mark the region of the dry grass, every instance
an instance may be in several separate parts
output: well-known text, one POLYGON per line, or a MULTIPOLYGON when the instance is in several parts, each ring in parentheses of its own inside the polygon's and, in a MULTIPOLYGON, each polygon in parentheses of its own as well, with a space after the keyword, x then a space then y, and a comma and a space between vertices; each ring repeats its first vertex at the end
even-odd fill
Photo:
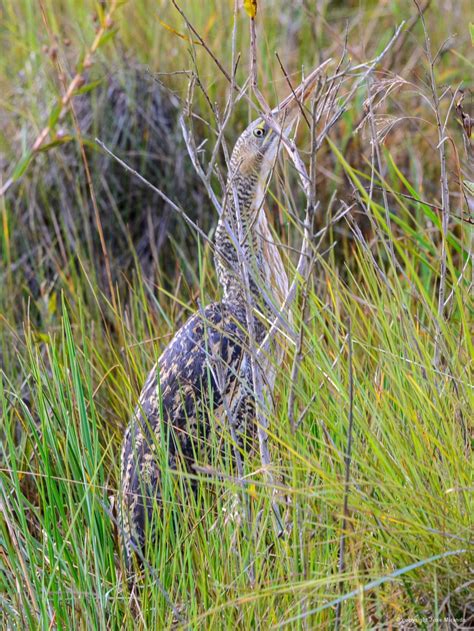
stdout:
MULTIPOLYGON (((275 537, 270 490, 257 457, 247 458, 248 502, 255 520, 252 534, 224 518, 239 482, 227 456, 216 448, 221 436, 211 435, 214 476, 201 476, 196 498, 185 491, 185 477, 166 471, 160 534, 138 592, 131 594, 124 578, 110 498, 117 492, 120 440, 146 373, 170 336, 196 308, 219 296, 210 245, 96 145, 96 136, 181 206, 210 237, 215 220, 203 186, 189 160, 176 117, 187 104, 203 164, 208 164, 217 137, 216 106, 222 114, 229 93, 226 79, 203 46, 189 44, 195 38, 171 3, 131 2, 117 8, 106 30, 113 35, 100 45, 85 75, 87 91, 72 101, 74 108, 55 120, 55 103, 95 39, 94 3, 5 1, 2 6, 0 77, 0 160, 4 185, 49 120, 52 131, 48 143, 0 200, 0 398, 2 414, 2 462, 0 470, 2 613, 5 628, 170 628, 175 617, 157 582, 157 576, 190 628, 333 628, 337 615, 341 628, 471 628, 474 613, 472 599, 472 219, 471 74, 468 1, 443 3, 443 20, 434 1, 423 6, 432 64, 416 6, 406 0, 395 3, 259 2, 257 68, 262 93, 272 104, 289 89, 275 52, 296 84, 302 63, 307 70, 331 57, 326 77, 342 72, 337 100, 327 102, 327 113, 346 107, 328 131, 322 118, 315 132, 325 135, 314 163, 318 237, 313 272, 297 296, 293 323, 300 334, 296 366, 292 350, 277 371, 274 411, 269 419, 268 440, 275 477, 289 499, 284 511, 288 535, 275 537), (371 74, 353 89, 364 70, 348 70, 379 55, 402 20, 407 21, 400 36, 371 74), (351 456, 347 458, 349 418, 353 423, 351 456), (196 80, 193 95, 188 90, 191 70, 196 80)), ((306 200, 293 167, 285 160, 278 166, 266 201, 287 250, 290 271, 296 263, 306 200)), ((233 2, 181 3, 184 14, 226 70, 231 70, 233 2)), ((236 23, 237 81, 242 86, 248 75, 248 17, 239 10, 236 23)), ((222 134, 230 146, 254 112, 244 98, 237 102, 222 134)), ((310 164, 310 132, 302 125, 297 142, 305 163, 310 164)), ((220 150, 211 184, 218 195, 226 164, 220 150)))

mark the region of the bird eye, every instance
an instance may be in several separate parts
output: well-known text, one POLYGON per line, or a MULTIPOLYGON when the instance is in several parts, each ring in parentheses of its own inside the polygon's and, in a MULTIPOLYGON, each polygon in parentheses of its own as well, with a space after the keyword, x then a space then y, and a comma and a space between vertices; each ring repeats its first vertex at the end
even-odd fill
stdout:
POLYGON ((257 137, 262 137, 265 135, 265 131, 263 128, 259 127, 258 127, 254 129, 254 135, 257 137))

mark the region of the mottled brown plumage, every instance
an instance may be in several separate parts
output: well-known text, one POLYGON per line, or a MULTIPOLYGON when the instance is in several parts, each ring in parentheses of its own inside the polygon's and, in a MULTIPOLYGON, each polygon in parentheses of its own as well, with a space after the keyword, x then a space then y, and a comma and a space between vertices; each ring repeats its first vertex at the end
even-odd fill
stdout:
MULTIPOLYGON (((254 404, 249 347, 262 341, 267 328, 265 322, 284 301, 288 287, 288 281, 278 247, 274 242, 263 208, 265 186, 281 144, 279 135, 260 118, 251 124, 238 139, 232 154, 222 213, 218 223, 215 239, 217 275, 223 290, 222 301, 208 306, 194 314, 175 335, 148 376, 133 417, 125 435, 122 454, 121 501, 121 526, 126 557, 129 563, 133 549, 143 549, 147 524, 160 497, 160 473, 163 467, 175 468, 179 465, 193 473, 193 464, 206 458, 206 444, 212 420, 224 435, 230 435, 225 424, 233 423, 233 435, 241 443, 245 434, 251 436, 255 432, 253 414, 254 404), (249 323, 249 313, 256 314, 249 323)), ((298 116, 299 108, 293 93, 274 112, 274 118, 287 133, 298 116)), ((302 100, 306 99, 315 85, 315 75, 310 75, 295 93, 302 100)))

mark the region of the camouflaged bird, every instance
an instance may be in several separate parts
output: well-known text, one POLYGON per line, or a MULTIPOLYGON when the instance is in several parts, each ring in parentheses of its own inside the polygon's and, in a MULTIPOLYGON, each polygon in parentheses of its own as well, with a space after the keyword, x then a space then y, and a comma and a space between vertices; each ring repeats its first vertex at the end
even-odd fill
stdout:
MULTIPOLYGON (((205 457, 205 446, 212 421, 223 435, 230 435, 224 427, 231 425, 231 435, 239 442, 255 433, 254 402, 249 345, 257 346, 263 339, 267 330, 265 322, 284 303, 288 290, 288 280, 277 245, 274 241, 263 207, 265 188, 282 143, 281 136, 265 120, 259 119, 249 125, 238 139, 232 153, 222 212, 215 234, 215 261, 218 278, 223 290, 222 301, 206 306, 193 315, 175 335, 149 374, 123 441, 121 475, 121 529, 128 568, 134 551, 143 551, 147 525, 160 498, 160 473, 163 467, 182 468, 192 473, 193 465, 205 457)), ((314 72, 272 112, 272 118, 285 135, 291 130, 301 111, 302 104, 314 90, 318 75, 314 72)))

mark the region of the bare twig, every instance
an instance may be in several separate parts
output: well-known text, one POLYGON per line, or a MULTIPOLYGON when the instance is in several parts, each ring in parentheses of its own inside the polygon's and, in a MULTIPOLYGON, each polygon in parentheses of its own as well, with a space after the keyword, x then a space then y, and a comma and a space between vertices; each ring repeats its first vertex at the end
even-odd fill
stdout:
MULTIPOLYGON (((343 112, 347 104, 360 86, 383 58, 397 39, 405 23, 402 21, 383 51, 369 63, 359 64, 349 70, 353 72, 362 68, 366 68, 366 70, 354 85, 335 114, 327 123, 317 139, 316 151, 320 146, 332 127, 343 112)), ((282 307, 283 312, 287 311, 293 303, 299 279, 304 276, 310 258, 309 254, 311 247, 311 243, 309 227, 309 220, 312 205, 308 204, 304 224, 305 226, 301 251, 294 277, 289 289, 288 295, 282 307)), ((308 200, 311 194, 309 188, 310 179, 294 143, 284 143, 293 161, 308 200)), ((260 346, 258 354, 266 352, 268 345, 278 330, 278 319, 275 319, 260 346)), ((333 81, 347 76, 348 71, 344 69, 326 80, 333 81)), ((332 100, 335 101, 336 95, 332 100)), ((323 63, 319 68, 323 67, 323 63)))
POLYGON ((441 320, 444 318, 444 310, 446 286, 447 264, 447 238, 450 216, 450 200, 449 189, 446 165, 445 132, 445 126, 442 125, 440 109, 440 99, 438 95, 434 69, 435 60, 432 56, 430 39, 424 18, 423 12, 416 0, 413 0, 418 10, 423 28, 425 40, 425 51, 429 67, 430 86, 431 90, 439 141, 438 146, 441 174, 440 173, 442 214, 440 276, 438 294, 438 320, 436 324, 435 350, 433 362, 436 367, 439 365, 440 355, 441 320))
POLYGON ((337 79, 344 79, 360 70, 365 69, 351 88, 334 114, 328 121, 325 127, 319 135, 317 147, 321 145, 331 128, 344 112, 347 105, 351 100, 361 85, 363 84, 392 47, 397 40, 406 22, 402 21, 396 29, 394 34, 381 53, 370 61, 339 71, 339 66, 335 74, 327 78, 327 82, 333 82, 337 79))
MULTIPOLYGON (((227 80, 232 84, 232 80, 231 76, 223 66, 217 56, 213 52, 199 33, 189 20, 184 12, 175 0, 172 0, 172 3, 176 9, 180 14, 185 22, 190 31, 194 34, 198 41, 200 45, 204 48, 227 80)), ((234 89, 239 89, 237 85, 234 89)))
MULTIPOLYGON (((311 262, 306 271, 302 285, 301 314, 301 322, 291 374, 290 384, 290 391, 288 399, 288 417, 291 429, 295 433, 296 427, 294 415, 294 408, 296 388, 302 357, 302 351, 305 320, 306 305, 308 292, 308 285, 315 259, 315 254, 313 254, 311 262)), ((316 145, 316 130, 317 108, 316 99, 313 99, 312 107, 311 126, 310 124, 311 134, 310 180, 307 216, 306 221, 310 225, 304 228, 310 231, 309 242, 313 241, 315 213, 317 208, 316 199, 316 158, 317 154, 316 145)))
POLYGON ((176 212, 181 217, 208 243, 213 247, 212 241, 206 233, 191 219, 189 217, 183 209, 174 202, 164 193, 145 178, 137 171, 131 167, 110 150, 100 139, 96 138, 95 140, 102 149, 122 166, 126 170, 138 178, 143 183, 152 190, 176 212))
POLYGON ((302 353, 306 310, 308 290, 308 280, 307 278, 303 284, 301 303, 301 320, 297 342, 295 353, 293 361, 290 379, 290 391, 288 397, 287 413, 290 426, 292 432, 296 432, 295 413, 295 409, 296 385, 298 381, 299 372, 303 356, 303 351, 302 353))
MULTIPOLYGON (((275 486, 272 470, 273 466, 268 444, 268 436, 269 416, 263 413, 264 407, 264 385, 257 355, 251 351, 250 359, 251 374, 255 400, 255 411, 260 457, 263 470, 266 478, 271 487, 275 486)), ((257 44, 255 20, 251 17, 250 22, 250 78, 252 90, 258 101, 264 115, 271 118, 271 110, 259 90, 258 86, 257 63, 257 44)), ((246 317, 249 335, 249 342, 252 349, 256 347, 255 325, 250 288, 250 277, 247 258, 238 254, 246 299, 245 303, 246 317)), ((242 225, 237 190, 232 186, 232 191, 237 218, 239 242, 243 244, 247 237, 244 233, 242 225)), ((275 500, 275 496, 273 492, 272 506, 277 522, 277 529, 278 535, 284 530, 278 504, 275 500)), ((272 390, 273 382, 270 387, 272 390)))
POLYGON ((290 89, 292 94, 294 97, 299 107, 302 116, 306 122, 309 128, 311 124, 306 115, 305 109, 295 93, 291 82, 288 74, 277 52, 276 57, 278 61, 283 74, 290 89))
MULTIPOLYGON (((382 194, 385 212, 385 219, 389 233, 387 241, 382 235, 383 242, 388 249, 393 267, 396 268, 396 262, 393 241, 389 206, 386 188, 383 184, 382 175, 382 161, 380 149, 380 145, 375 125, 375 120, 372 103, 371 92, 371 77, 367 77, 368 104, 369 111, 368 115, 371 136, 372 150, 375 155, 377 166, 381 181, 382 187, 382 194)), ((372 159, 371 188, 373 186, 374 170, 374 159, 372 159)), ((368 214, 370 215, 370 208, 368 208, 368 214)), ((370 193, 370 201, 372 196, 370 193)))
MULTIPOLYGON (((399 55, 406 43, 408 38, 412 32, 417 23, 419 19, 419 10, 407 22, 406 28, 404 30, 393 49, 390 57, 387 61, 387 65, 390 70, 395 64, 397 60, 399 55)), ((426 0, 421 8, 421 12, 424 14, 427 10, 431 4, 431 0, 426 0)))

